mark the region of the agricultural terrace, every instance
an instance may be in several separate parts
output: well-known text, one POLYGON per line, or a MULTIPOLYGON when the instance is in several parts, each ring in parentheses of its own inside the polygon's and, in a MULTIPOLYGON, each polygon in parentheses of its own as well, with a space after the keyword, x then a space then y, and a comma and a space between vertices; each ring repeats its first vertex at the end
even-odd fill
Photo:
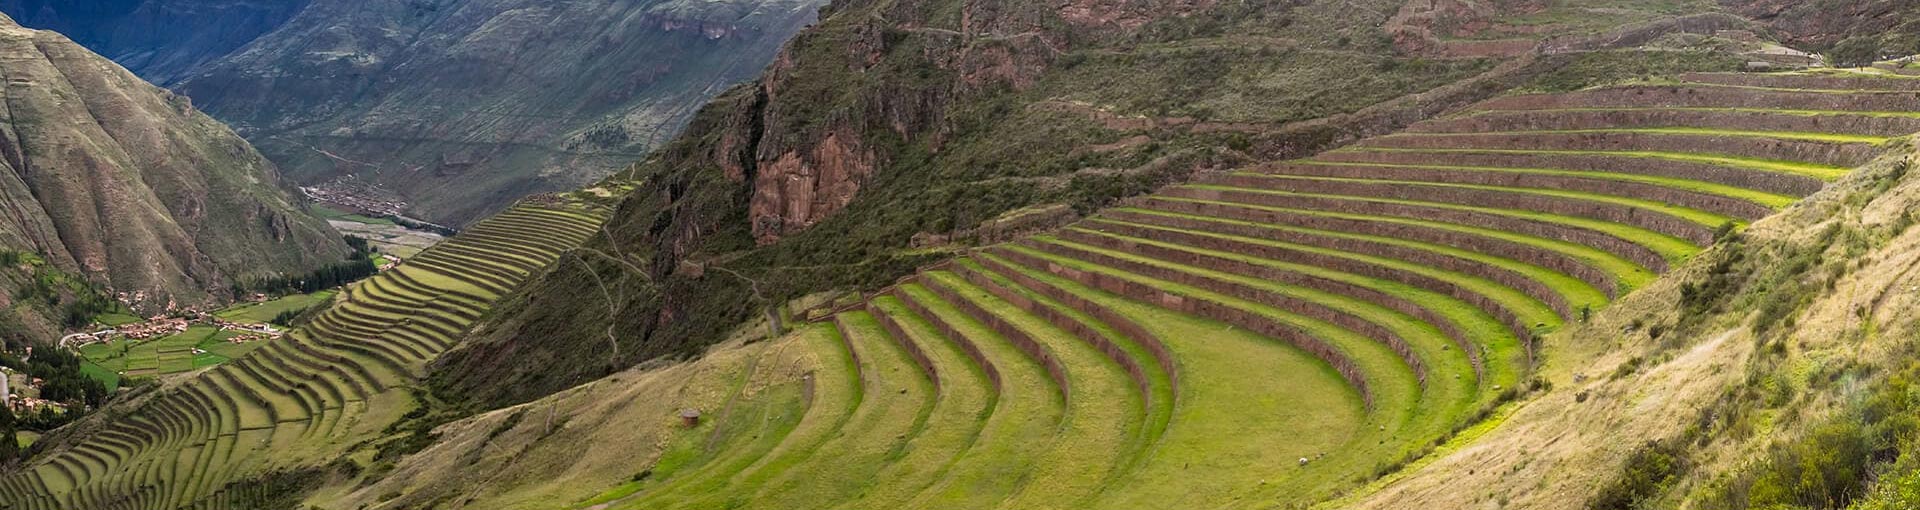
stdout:
POLYGON ((262 341, 278 336, 265 326, 283 313, 297 313, 326 303, 338 293, 334 289, 311 293, 291 295, 256 303, 245 303, 193 319, 162 319, 152 322, 123 314, 101 314, 94 321, 111 328, 98 333, 68 336, 89 366, 84 369, 111 389, 117 387, 121 378, 183 373, 228 362, 262 346, 262 341), (132 338, 122 330, 130 328, 157 333, 143 333, 140 338, 132 338), (173 324, 182 331, 164 334, 173 324))
MULTIPOLYGON (((264 342, 250 353, 209 352, 237 359, 201 372, 97 426, 85 440, 36 455, 27 466, 0 482, 0 509, 165 508, 256 508, 259 491, 229 485, 279 469, 318 464, 379 433, 414 406, 409 391, 430 360, 450 347, 502 295, 596 232, 606 208, 590 204, 551 200, 543 204, 522 203, 409 260, 405 264, 343 289, 335 305, 278 341, 264 342)), ((206 342, 212 333, 195 329, 127 351, 119 358, 129 372, 189 370, 202 360, 178 353, 206 342)), ((241 309, 236 316, 256 316, 265 311, 241 309)), ((88 349, 115 349, 110 344, 88 349)))
POLYGON ((804 414, 746 412, 756 404, 732 401, 674 439, 657 459, 631 466, 641 476, 579 501, 575 508, 1102 508, 1264 506, 1315 503, 1417 460, 1492 413, 1530 382, 1537 339, 1606 306, 1722 238, 1805 197, 1880 153, 1882 145, 1920 130, 1920 81, 1854 74, 1695 74, 1671 83, 1641 83, 1556 94, 1510 95, 1308 159, 1265 164, 1210 176, 1108 210, 1056 232, 971 252, 837 310, 785 341, 818 359, 804 414))

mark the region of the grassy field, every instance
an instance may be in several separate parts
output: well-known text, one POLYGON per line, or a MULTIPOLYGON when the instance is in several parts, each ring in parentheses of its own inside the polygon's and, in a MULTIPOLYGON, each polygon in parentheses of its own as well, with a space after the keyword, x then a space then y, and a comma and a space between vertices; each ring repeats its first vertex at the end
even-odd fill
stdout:
POLYGON ((1154 448, 1153 457, 1123 477, 1091 507, 1147 507, 1174 500, 1224 500, 1251 493, 1255 487, 1307 489, 1317 483, 1342 478, 1337 469, 1301 469, 1295 460, 1365 441, 1370 420, 1360 400, 1340 376, 1318 359, 1289 345, 1223 323, 1201 319, 1094 290, 1044 272, 1023 268, 1021 274, 1061 287, 1139 322, 1165 341, 1181 367, 1181 385, 1171 427, 1154 448), (1191 476, 1192 469, 1216 474, 1204 477, 1191 476))
POLYGON ((238 305, 216 312, 216 316, 229 320, 238 322, 267 323, 283 312, 303 310, 325 303, 332 299, 338 290, 323 290, 314 293, 290 295, 259 303, 248 303, 238 305))
MULTIPOLYGON (((215 340, 222 332, 213 326, 195 325, 180 333, 141 342, 120 338, 110 342, 89 344, 80 348, 80 353, 92 364, 100 370, 98 378, 106 382, 109 376, 124 372, 127 376, 159 375, 184 372, 223 361, 196 355, 193 351, 203 345, 230 344, 223 339, 215 340)), ((239 348, 225 348, 228 352, 243 353, 239 348)))
POLYGON ((317 216, 329 220, 347 221, 372 225, 394 226, 398 224, 390 219, 371 217, 317 204, 312 207, 312 212, 317 216))
POLYGON ((108 313, 95 316, 96 323, 111 327, 116 327, 128 324, 141 322, 143 319, 128 313, 108 313))

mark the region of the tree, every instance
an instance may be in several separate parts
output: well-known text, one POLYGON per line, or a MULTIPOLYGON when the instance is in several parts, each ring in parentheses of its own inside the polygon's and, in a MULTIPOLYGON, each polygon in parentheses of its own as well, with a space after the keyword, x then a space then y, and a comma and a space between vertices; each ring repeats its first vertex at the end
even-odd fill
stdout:
POLYGON ((16 419, 8 407, 0 404, 0 464, 4 464, 17 458, 21 452, 16 433, 16 419))
POLYGON ((1871 65, 1881 55, 1881 49, 1878 39, 1862 36, 1855 36, 1846 39, 1835 45, 1826 55, 1830 64, 1835 67, 1862 67, 1871 65))

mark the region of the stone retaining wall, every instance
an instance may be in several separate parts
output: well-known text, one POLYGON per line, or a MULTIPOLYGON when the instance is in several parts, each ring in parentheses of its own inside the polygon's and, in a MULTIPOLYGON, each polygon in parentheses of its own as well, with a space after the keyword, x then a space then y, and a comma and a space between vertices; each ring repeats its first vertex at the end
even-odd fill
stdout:
MULTIPOLYGON (((1196 288, 1279 309, 1292 314, 1325 322, 1387 346, 1412 370, 1423 386, 1429 373, 1424 360, 1415 355, 1407 341, 1392 330, 1346 311, 1308 300, 1231 281, 1212 278, 1181 270, 1121 259, 1061 244, 1035 242, 1027 246, 1040 251, 1134 274, 1196 288)), ((1090 245, 1089 238, 1072 231, 1062 233, 1063 239, 1090 245)), ((1139 254, 1145 247, 1131 243, 1119 243, 1117 249, 1139 254)))
MULTIPOLYGON (((1062 239, 1107 249, 1118 250, 1204 269, 1229 273, 1345 296, 1393 310, 1434 326, 1466 353, 1477 377, 1483 374, 1481 349, 1473 340, 1467 337, 1453 320, 1401 297, 1370 287, 1226 257, 1222 257, 1078 231, 1061 232, 1062 239)), ((1491 315, 1500 315, 1505 309, 1488 309, 1491 315)), ((1105 223, 1088 227, 1099 228, 1109 226, 1126 227, 1105 223)), ((1136 229, 1142 234, 1149 234, 1148 229, 1136 229)), ((1309 265, 1306 261, 1286 260, 1309 265)), ((1169 240, 1154 239, 1165 242, 1174 242, 1169 240)))
POLYGON ((997 395, 1003 388, 1003 379, 996 366, 986 357, 981 349, 969 338, 962 334, 946 320, 933 312, 926 306, 918 301, 909 293, 902 291, 896 287, 891 292, 907 309, 925 320, 931 325, 944 337, 955 343, 966 356, 979 366, 987 377, 990 385, 997 395))
POLYGON ((1302 193, 1431 202, 1488 208, 1518 210, 1594 219, 1638 227, 1682 238, 1702 247, 1714 241, 1714 226, 1703 225, 1658 211, 1614 203, 1514 191, 1480 189, 1408 183, 1360 182, 1262 177, 1242 174, 1217 177, 1211 183, 1235 187, 1302 193))
MULTIPOLYGON (((1545 268, 1575 277, 1600 290, 1610 298, 1617 297, 1617 285, 1612 273, 1589 265, 1582 259, 1562 252, 1501 238, 1428 226, 1384 221, 1342 218, 1294 212, 1172 200, 1154 199, 1140 202, 1140 206, 1154 210, 1234 220, 1383 237, 1436 244, 1483 253, 1545 268)), ((1221 222, 1193 222, 1194 229, 1265 238, 1272 229, 1263 226, 1243 225, 1221 222)), ((1147 223, 1153 222, 1148 215, 1119 211, 1108 211, 1105 216, 1147 223)))
POLYGON ((1814 177, 1773 171, 1656 158, 1626 156, 1499 153, 1389 151, 1340 151, 1321 154, 1316 160, 1340 162, 1409 165, 1437 165, 1551 169, 1596 171, 1690 179, 1796 197, 1805 197, 1823 189, 1826 182, 1814 177))
POLYGON ((1246 328, 1254 332, 1284 341, 1328 364, 1358 393, 1369 410, 1373 409, 1374 399, 1366 378, 1344 353, 1321 340, 1294 327, 1254 313, 1206 300, 1191 299, 1149 286, 1098 273, 1083 272, 1001 246, 989 248, 988 252, 998 257, 1091 287, 1172 310, 1220 321, 1246 328))
POLYGON ((965 265, 956 265, 954 272, 972 284, 1028 313, 1044 319, 1098 350, 1127 371, 1142 399, 1143 413, 1149 413, 1153 403, 1153 394, 1147 374, 1140 364, 1110 339, 1092 326, 1058 310, 1005 287, 992 279, 965 265))
POLYGON ((1393 216, 1423 221, 1443 222, 1518 233, 1588 245, 1633 261, 1657 273, 1665 273, 1669 264, 1661 255, 1647 247, 1608 233, 1575 226, 1497 214, 1425 206, 1383 203, 1331 198, 1284 196, 1255 192, 1182 187, 1162 191, 1163 196, 1199 200, 1342 213, 1393 216))
POLYGON ((1160 338, 1132 319, 1118 313, 1106 306, 1054 285, 1029 276, 991 256, 975 256, 974 259, 988 269, 1026 288, 1095 318, 1138 344, 1154 356, 1157 365, 1167 375, 1171 392, 1177 401, 1180 394, 1180 374, 1175 356, 1160 338))
POLYGON ((1780 139, 1740 136, 1616 132, 1596 133, 1521 133, 1433 134, 1415 134, 1393 135, 1360 141, 1354 145, 1360 147, 1421 149, 1484 149, 1538 151, 1645 151, 1727 155, 1749 158, 1790 161, 1801 161, 1848 168, 1864 165, 1883 151, 1873 144, 1780 139))
MULTIPOLYGON (((1274 246, 1260 245, 1208 236, 1112 223, 1089 223, 1089 228, 1132 237, 1319 267, 1366 277, 1407 284, 1468 302, 1496 317, 1519 338, 1529 339, 1532 327, 1518 318, 1514 311, 1487 296, 1448 281, 1374 263, 1274 246)), ((1329 243, 1325 248, 1396 259, 1487 279, 1518 290, 1547 305, 1563 316, 1571 315, 1570 306, 1562 295, 1545 285, 1518 273, 1483 263, 1446 256, 1403 247, 1368 246, 1375 243, 1358 242, 1354 243, 1329 243)), ((1275 234, 1268 229, 1181 218, 1132 215, 1116 212, 1106 216, 1118 219, 1133 219, 1147 224, 1257 238, 1275 234)), ((1283 232, 1271 240, 1292 242, 1283 232)))
POLYGON ((917 342, 913 341, 906 331, 894 318, 879 307, 874 305, 874 301, 866 300, 866 310, 868 314, 875 318, 892 340, 905 351, 924 375, 932 384, 937 395, 942 387, 942 380, 931 359, 920 346, 917 342))
POLYGON ((834 314, 833 319, 833 330, 839 333, 841 349, 847 349, 847 357, 852 360, 852 380, 860 386, 860 391, 870 391, 866 377, 866 362, 860 361, 860 349, 852 348, 852 330, 847 329, 847 314, 834 314))
POLYGON ((1798 110, 1895 112, 1920 111, 1920 95, 1913 92, 1863 92, 1844 94, 1782 90, 1765 90, 1707 85, 1648 85, 1616 87, 1552 94, 1531 94, 1500 97, 1481 102, 1474 108, 1482 110, 1528 110, 1551 109, 1678 107, 1727 108, 1761 108, 1798 110))
POLYGON ((1688 190, 1641 182, 1574 176, 1512 172, 1433 168, 1334 165, 1301 162, 1266 165, 1253 169, 1258 172, 1281 175, 1346 178, 1360 178, 1564 190, 1651 200, 1702 210, 1752 221, 1771 215, 1774 211, 1771 207, 1729 196, 1688 190))
POLYGON ((1473 115, 1423 122, 1409 127, 1407 132, 1424 133, 1476 133, 1521 131, 1675 127, 1819 133, 1837 133, 1894 137, 1920 132, 1920 117, 1889 117, 1838 113, 1818 115, 1725 110, 1718 111, 1650 109, 1645 110, 1534 110, 1481 112, 1473 115))
POLYGON ((1757 73, 1736 74, 1730 73, 1686 73, 1681 76, 1681 80, 1686 82, 1753 87, 1799 89, 1845 90, 1855 91, 1920 91, 1920 80, 1885 78, 1757 73))
POLYGON ((974 301, 961 295, 958 290, 947 287, 944 283, 932 278, 926 278, 924 272, 919 281, 922 286, 958 308, 1008 341, 1019 350, 1041 365, 1056 387, 1064 402, 1072 402, 1071 381, 1069 375, 1056 357, 1042 344, 1032 337, 1029 333, 1001 317, 987 311, 974 301))

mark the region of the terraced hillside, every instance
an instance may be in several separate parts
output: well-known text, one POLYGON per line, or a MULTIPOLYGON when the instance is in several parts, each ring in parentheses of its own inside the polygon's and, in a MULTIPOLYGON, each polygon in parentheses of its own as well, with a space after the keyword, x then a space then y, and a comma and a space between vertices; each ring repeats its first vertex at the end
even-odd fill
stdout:
POLYGON ((544 205, 527 201, 409 260, 406 264, 351 286, 309 324, 237 360, 200 373, 124 410, 116 409, 66 429, 61 445, 38 455, 25 467, 0 481, 0 509, 143 508, 259 508, 258 498, 275 489, 229 484, 275 472, 323 464, 380 432, 415 406, 409 388, 423 373, 425 364, 449 348, 502 295, 596 232, 605 207, 560 201, 544 205))
POLYGON ((749 390, 765 374, 731 374, 732 393, 677 392, 684 406, 706 406, 710 419, 691 429, 664 433, 657 451, 639 447, 632 480, 576 500, 575 508, 966 508, 1110 508, 1304 505, 1407 466, 1449 441, 1469 441, 1483 421, 1530 382, 1537 339, 1608 305, 1726 236, 1811 194, 1920 128, 1920 80, 1805 73, 1768 75, 1700 74, 1565 93, 1510 95, 1310 159, 1267 164, 1204 178, 1126 203, 1063 230, 968 253, 849 306, 760 352, 765 364, 793 365, 794 349, 809 353, 798 388, 749 390))

